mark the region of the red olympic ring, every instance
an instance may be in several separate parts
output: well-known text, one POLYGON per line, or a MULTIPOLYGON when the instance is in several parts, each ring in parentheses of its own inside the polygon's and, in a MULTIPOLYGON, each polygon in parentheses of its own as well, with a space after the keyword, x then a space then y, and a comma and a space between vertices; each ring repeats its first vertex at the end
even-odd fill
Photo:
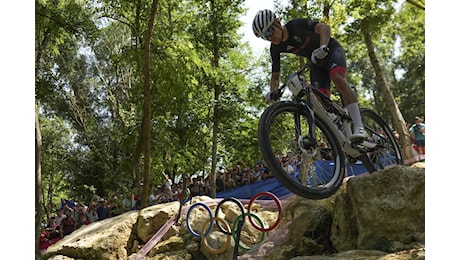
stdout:
POLYGON ((253 226, 253 227, 262 232, 267 232, 272 230, 279 224, 281 220, 281 216, 282 208, 280 200, 272 193, 268 192, 260 192, 252 197, 248 205, 248 212, 250 212, 253 202, 258 198, 265 195, 271 197, 275 202, 277 206, 278 210, 278 217, 275 223, 270 227, 266 228, 266 229, 255 224, 250 213, 248 216, 250 222, 253 226))
MULTIPOLYGON (((187 226, 192 235, 199 238, 201 237, 201 244, 209 253, 218 254, 224 252, 229 246, 232 235, 236 239, 235 237, 237 230, 235 230, 238 222, 240 221, 244 222, 245 215, 249 217, 249 221, 254 228, 263 233, 261 239, 258 243, 262 242, 264 238, 264 233, 272 230, 278 226, 281 220, 281 216, 282 208, 280 200, 273 193, 267 192, 260 192, 252 197, 248 205, 246 214, 243 205, 240 200, 231 197, 223 199, 218 204, 215 211, 215 216, 213 217, 209 207, 205 204, 200 202, 196 203, 189 208, 186 219, 187 226), (252 204, 254 203, 256 199, 263 196, 268 196, 274 200, 278 209, 278 218, 273 225, 267 228, 263 228, 263 222, 258 215, 251 213, 252 204), (217 217, 219 208, 227 201, 235 202, 242 211, 242 214, 237 217, 234 222, 232 229, 224 219, 217 217), (189 221, 190 213, 193 208, 199 206, 203 206, 210 216, 210 218, 204 222, 201 231, 202 235, 198 234, 191 229, 189 221), (219 249, 210 248, 205 238, 211 231, 214 225, 212 223, 214 220, 220 232, 224 233, 228 237, 223 247, 219 249), (253 222, 253 217, 259 222, 260 226, 253 222), (218 223, 221 222, 226 227, 224 228, 218 223), (209 223, 207 231, 205 228, 209 223)), ((250 249, 242 246, 238 245, 241 249, 246 250, 250 249)))

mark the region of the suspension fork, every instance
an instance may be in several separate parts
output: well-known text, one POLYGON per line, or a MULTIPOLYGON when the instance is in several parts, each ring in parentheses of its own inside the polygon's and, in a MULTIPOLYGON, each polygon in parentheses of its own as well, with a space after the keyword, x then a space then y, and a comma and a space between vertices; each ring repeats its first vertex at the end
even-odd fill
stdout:
MULTIPOLYGON (((304 90, 306 90, 306 99, 303 105, 304 105, 307 110, 306 117, 307 117, 308 127, 308 133, 307 138, 303 138, 301 145, 303 149, 316 148, 317 146, 316 134, 315 127, 315 118, 314 111, 312 107, 311 98, 312 93, 311 88, 308 87, 304 90)), ((294 119, 296 128, 296 132, 299 138, 301 136, 300 119, 300 115, 296 114, 294 119)))

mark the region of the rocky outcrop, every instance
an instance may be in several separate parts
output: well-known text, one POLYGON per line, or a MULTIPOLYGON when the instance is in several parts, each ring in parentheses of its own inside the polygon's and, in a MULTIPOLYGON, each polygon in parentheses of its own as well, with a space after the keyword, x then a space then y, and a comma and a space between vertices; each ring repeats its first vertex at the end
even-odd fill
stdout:
MULTIPOLYGON (((404 166, 400 166, 378 173, 350 178, 333 197, 322 200, 310 200, 293 196, 282 201, 283 209, 279 226, 265 234, 252 227, 247 218, 242 228, 238 259, 335 259, 378 259, 382 260, 395 259, 425 259, 425 189, 424 168, 404 166)), ((174 202, 146 208, 140 211, 131 211, 116 217, 97 222, 81 228, 50 247, 42 255, 43 259, 163 259, 233 259, 235 243, 235 237, 223 234, 215 225, 203 241, 190 233, 184 220, 188 207, 184 207, 179 223, 169 226, 179 209, 179 202, 174 202), (205 249, 203 242, 212 250, 217 250, 229 243, 228 248, 217 254, 205 249), (162 237, 157 241, 151 238, 158 232, 163 232, 162 237)), ((276 207, 263 201, 257 201, 251 209, 252 214, 259 216, 265 228, 272 226, 279 218, 276 207)), ((236 229, 241 210, 233 203, 225 203, 220 208, 219 217, 229 223, 230 228, 236 229)), ((201 207, 195 207, 189 223, 192 229, 199 234, 209 216, 208 212, 201 207)), ((197 202, 208 204, 214 215, 215 208, 219 200, 206 197, 194 197, 189 206, 197 202)))
POLYGON ((336 198, 334 216, 331 228, 331 240, 336 250, 343 251, 357 249, 370 249, 391 252, 399 251, 411 248, 413 243, 423 243, 425 231, 425 213, 424 209, 425 201, 424 196, 425 192, 424 173, 415 168, 406 168, 403 175, 401 167, 396 167, 383 172, 376 173, 368 178, 360 177, 352 179, 348 184, 346 191, 336 198))

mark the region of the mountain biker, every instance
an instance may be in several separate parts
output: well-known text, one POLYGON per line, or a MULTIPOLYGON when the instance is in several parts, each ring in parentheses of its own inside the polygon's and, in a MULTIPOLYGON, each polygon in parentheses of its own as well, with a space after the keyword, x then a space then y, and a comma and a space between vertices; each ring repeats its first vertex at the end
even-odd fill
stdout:
POLYGON ((354 126, 353 133, 350 139, 361 138, 366 138, 368 135, 363 126, 359 109, 356 95, 353 90, 349 85, 346 78, 346 64, 345 51, 336 39, 331 38, 331 30, 329 25, 319 22, 304 18, 292 20, 283 25, 271 10, 266 9, 258 11, 253 20, 253 31, 255 35, 271 42, 270 50, 272 62, 272 74, 270 84, 270 91, 266 97, 267 101, 272 101, 273 97, 272 92, 279 88, 280 72, 280 53, 292 53, 301 56, 306 57, 311 60, 313 64, 310 70, 310 78, 312 83, 320 85, 320 91, 330 97, 330 84, 332 79, 337 90, 342 96, 343 101, 348 110, 349 114, 353 121, 354 126))

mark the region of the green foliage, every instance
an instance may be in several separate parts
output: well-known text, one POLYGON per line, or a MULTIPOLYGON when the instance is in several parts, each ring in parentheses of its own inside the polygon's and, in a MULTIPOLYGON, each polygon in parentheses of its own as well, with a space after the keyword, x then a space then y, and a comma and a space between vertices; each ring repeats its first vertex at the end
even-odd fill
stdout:
MULTIPOLYGON (((38 106, 43 140, 42 160, 43 188, 46 206, 56 207, 61 197, 73 199, 86 203, 94 193, 106 197, 113 192, 127 194, 135 191, 138 185, 135 179, 133 161, 141 127, 143 106, 143 87, 141 78, 144 60, 142 49, 150 2, 121 0, 113 1, 58 1, 58 5, 40 0, 36 2, 36 102, 38 106)), ((263 95, 268 89, 270 61, 268 51, 259 57, 255 57, 247 45, 240 44, 241 37, 237 32, 242 24, 239 20, 244 11, 241 6, 243 1, 218 0, 212 1, 196 0, 190 1, 174 0, 160 2, 151 45, 152 140, 151 145, 151 185, 162 185, 161 171, 183 175, 209 174, 211 170, 213 119, 217 117, 219 124, 217 151, 218 167, 231 167, 236 162, 241 161, 251 166, 261 158, 257 143, 257 124, 260 113, 266 106, 263 95), (215 101, 215 90, 219 95, 215 101)), ((371 0, 309 1, 303 0, 285 7, 276 4, 276 11, 284 22, 294 17, 310 17, 329 23, 333 30, 333 36, 339 40, 347 52, 349 80, 358 93, 361 106, 371 107, 390 117, 377 84, 360 31, 364 22, 371 27, 378 55, 398 103, 406 118, 424 113, 424 12, 405 4, 400 12, 393 7, 395 1, 371 0), (395 42, 400 42, 400 53, 395 51, 395 42), (395 77, 395 71, 402 71, 401 77, 395 77)), ((282 55, 282 77, 297 69, 306 60, 292 55, 282 55)))
POLYGON ((395 70, 402 74, 396 81, 394 92, 398 99, 399 105, 407 122, 411 123, 415 116, 422 116, 425 112, 425 12, 413 5, 409 4, 404 4, 402 9, 395 18, 396 24, 394 31, 398 32, 397 36, 400 41, 400 54, 395 61, 395 70))

